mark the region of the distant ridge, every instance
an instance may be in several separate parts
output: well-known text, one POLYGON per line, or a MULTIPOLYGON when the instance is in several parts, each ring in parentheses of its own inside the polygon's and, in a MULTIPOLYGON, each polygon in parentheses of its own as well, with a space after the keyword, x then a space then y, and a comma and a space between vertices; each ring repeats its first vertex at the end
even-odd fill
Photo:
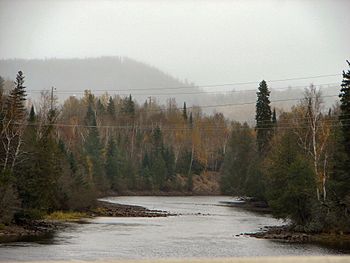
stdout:
MULTIPOLYGON (((254 90, 246 91, 228 92, 224 94, 203 93, 203 90, 195 87, 183 89, 167 90, 166 88, 190 86, 190 84, 181 81, 155 67, 146 64, 127 57, 98 57, 100 58, 42 59, 12 59, 0 60, 0 75, 6 79, 14 79, 18 70, 22 70, 26 77, 25 83, 28 91, 35 90, 48 90, 53 86, 59 91, 72 91, 72 93, 58 94, 61 100, 75 94, 76 91, 81 92, 87 89, 94 91, 99 90, 98 95, 102 94, 101 90, 124 90, 119 92, 109 92, 110 95, 121 94, 122 98, 128 94, 145 94, 143 95, 132 95, 138 102, 143 103, 150 95, 162 93, 162 96, 151 96, 160 103, 164 104, 168 98, 175 98, 179 108, 186 102, 188 107, 193 105, 215 105, 248 103, 247 105, 235 106, 202 108, 202 113, 220 112, 232 120, 253 122, 255 117, 255 106, 256 94, 254 90)), ((271 90, 271 101, 295 98, 302 98, 304 89, 271 90)), ((277 111, 282 110, 289 110, 293 105, 298 104, 297 100, 272 103, 272 107, 276 107, 277 111)), ((323 95, 333 95, 339 93, 339 87, 323 87, 323 95)), ((325 111, 338 101, 338 97, 329 97, 324 99, 325 103, 325 111)), ((32 93, 30 97, 36 99, 40 94, 32 93)))
POLYGON ((0 60, 0 76, 7 78, 14 79, 18 70, 22 70, 25 74, 26 78, 26 85, 29 91, 34 90, 48 89, 52 86, 56 86, 57 90, 72 91, 82 91, 87 89, 96 90, 112 89, 117 90, 124 89, 122 90, 146 89, 168 87, 174 87, 188 85, 154 67, 127 57, 99 57, 97 58, 83 58, 61 59, 56 58, 44 59, 12 59, 0 60))

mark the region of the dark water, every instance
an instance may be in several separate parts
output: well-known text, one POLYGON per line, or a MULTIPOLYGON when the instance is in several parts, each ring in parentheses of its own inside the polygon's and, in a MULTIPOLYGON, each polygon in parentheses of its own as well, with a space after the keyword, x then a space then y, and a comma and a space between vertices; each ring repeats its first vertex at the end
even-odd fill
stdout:
POLYGON ((17 242, 0 245, 0 261, 11 260, 64 260, 71 259, 84 260, 107 259, 168 258, 191 257, 221 257, 244 256, 270 256, 293 255, 320 255, 343 254, 341 250, 308 244, 291 244, 272 241, 243 236, 235 236, 241 233, 258 231, 261 227, 282 224, 282 222, 272 218, 268 215, 257 214, 236 208, 221 205, 219 201, 233 201, 230 197, 217 196, 219 197, 116 197, 106 198, 111 202, 139 205, 152 209, 163 210, 182 215, 163 218, 106 218, 102 217, 88 220, 86 224, 70 224, 67 228, 52 235, 32 242, 17 242))

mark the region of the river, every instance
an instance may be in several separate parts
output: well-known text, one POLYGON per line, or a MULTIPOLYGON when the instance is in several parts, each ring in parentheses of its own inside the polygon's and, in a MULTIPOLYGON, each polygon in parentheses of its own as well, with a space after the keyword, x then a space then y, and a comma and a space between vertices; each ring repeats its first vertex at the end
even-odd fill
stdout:
POLYGON ((28 242, 17 242, 0 245, 0 261, 13 260, 19 261, 24 260, 32 261, 43 260, 66 260, 70 259, 83 260, 112 259, 166 258, 213 257, 260 256, 303 255, 327 255, 342 254, 343 251, 310 244, 292 244, 253 238, 245 236, 235 236, 243 233, 254 232, 265 226, 279 225, 283 223, 265 214, 258 214, 233 207, 222 205, 220 201, 233 201, 231 197, 220 196, 170 197, 129 197, 115 197, 105 198, 110 202, 143 206, 150 209, 162 210, 178 214, 178 216, 151 218, 113 218, 101 217, 86 220, 86 223, 71 223, 68 227, 49 236, 28 242))

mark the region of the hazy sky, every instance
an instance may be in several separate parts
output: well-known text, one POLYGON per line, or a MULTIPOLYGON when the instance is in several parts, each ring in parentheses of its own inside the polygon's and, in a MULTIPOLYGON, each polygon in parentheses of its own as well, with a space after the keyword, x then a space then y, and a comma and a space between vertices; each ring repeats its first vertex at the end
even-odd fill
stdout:
MULTIPOLYGON (((188 1, 103 1, 99 0, 81 1, 66 1, 60 0, 32 1, 0 0, 0 58, 29 58, 119 56, 127 56, 151 64, 176 77, 202 84, 237 82, 265 79, 276 79, 338 73, 346 68, 345 60, 350 58, 350 14, 350 1, 305 1, 262 1, 188 1)), ((337 81, 338 77, 319 80, 319 83, 337 81)))

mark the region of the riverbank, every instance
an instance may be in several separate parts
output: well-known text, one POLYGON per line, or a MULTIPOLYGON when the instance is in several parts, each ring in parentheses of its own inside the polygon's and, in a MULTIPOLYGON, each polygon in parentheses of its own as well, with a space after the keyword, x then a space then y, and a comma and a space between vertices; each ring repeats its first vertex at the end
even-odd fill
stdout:
POLYGON ((85 218, 102 217, 165 217, 173 215, 164 211, 152 210, 139 206, 129 205, 115 204, 102 201, 97 201, 96 206, 90 209, 87 209, 78 213, 74 212, 55 212, 39 220, 20 220, 15 224, 6 226, 1 224, 0 229, 0 243, 20 241, 25 240, 29 238, 42 237, 58 230, 66 227, 68 223, 79 222, 85 218))
POLYGON ((272 211, 271 209, 266 202, 250 198, 239 198, 238 200, 232 201, 224 201, 220 202, 221 204, 229 206, 243 209, 248 211, 262 213, 271 213, 272 211))
MULTIPOLYGON (((272 226, 261 228, 261 231, 252 233, 243 233, 237 236, 247 236, 261 239, 265 239, 291 243, 311 243, 316 244, 323 245, 327 247, 332 247, 343 248, 350 252, 350 233, 313 233, 296 231, 291 225, 287 224, 282 226, 272 226)), ((251 212, 264 213, 271 213, 272 211, 266 202, 248 198, 241 198, 236 201, 220 202, 225 205, 240 208, 251 212)))
POLYGON ((266 239, 279 241, 291 243, 311 243, 318 244, 330 247, 334 247, 343 248, 349 251, 350 249, 350 233, 311 233, 295 231, 290 225, 285 225, 283 226, 278 226, 266 227, 262 228, 260 232, 252 233, 244 233, 243 235, 262 239, 266 239))

